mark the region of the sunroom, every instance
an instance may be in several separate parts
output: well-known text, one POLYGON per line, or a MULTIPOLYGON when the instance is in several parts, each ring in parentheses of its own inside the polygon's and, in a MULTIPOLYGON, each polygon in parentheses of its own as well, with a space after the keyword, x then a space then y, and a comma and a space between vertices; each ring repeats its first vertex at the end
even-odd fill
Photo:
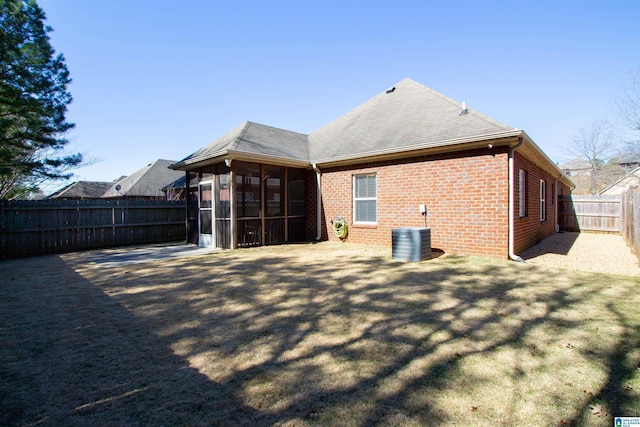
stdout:
POLYGON ((307 159, 307 136, 250 122, 246 122, 171 167, 185 172, 187 185, 187 240, 200 246, 225 249, 230 249, 308 240, 307 204, 306 200, 312 172, 307 159))

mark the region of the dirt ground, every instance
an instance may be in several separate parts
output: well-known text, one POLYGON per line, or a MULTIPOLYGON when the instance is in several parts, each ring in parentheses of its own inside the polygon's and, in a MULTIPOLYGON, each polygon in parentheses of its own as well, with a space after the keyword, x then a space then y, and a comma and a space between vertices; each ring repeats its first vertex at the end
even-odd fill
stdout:
POLYGON ((640 276, 640 263, 638 257, 633 254, 620 235, 613 234, 579 233, 566 232, 555 234, 521 254, 522 258, 528 263, 545 268, 631 276, 640 276))
POLYGON ((399 425, 611 425, 611 415, 640 415, 632 410, 640 406, 640 315, 634 314, 640 304, 637 278, 579 273, 550 275, 547 268, 479 257, 444 256, 422 263, 402 263, 391 260, 390 249, 325 243, 313 245, 293 245, 143 260, 142 251, 119 264, 104 256, 122 251, 100 251, 0 261, 0 425, 41 426, 140 425, 399 425))

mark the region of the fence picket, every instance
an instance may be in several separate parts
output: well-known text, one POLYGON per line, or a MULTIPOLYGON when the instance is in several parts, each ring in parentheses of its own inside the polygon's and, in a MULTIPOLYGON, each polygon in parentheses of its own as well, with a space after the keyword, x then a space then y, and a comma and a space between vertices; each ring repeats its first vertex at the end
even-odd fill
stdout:
POLYGON ((560 197, 559 224, 561 230, 568 231, 587 231, 621 233, 621 200, 619 196, 597 196, 569 195, 560 197))
POLYGON ((562 231, 584 231, 620 233, 626 242, 640 259, 640 185, 628 189, 619 196, 588 196, 578 195, 560 196, 559 201, 559 226, 562 231))
POLYGON ((186 229, 185 225, 186 211, 184 202, 156 200, 44 200, 42 201, 0 201, 0 258, 34 255, 116 246, 166 242, 186 240, 186 229))
POLYGON ((634 186, 636 187, 631 187, 622 194, 622 234, 625 240, 635 253, 640 257, 640 186, 634 186))

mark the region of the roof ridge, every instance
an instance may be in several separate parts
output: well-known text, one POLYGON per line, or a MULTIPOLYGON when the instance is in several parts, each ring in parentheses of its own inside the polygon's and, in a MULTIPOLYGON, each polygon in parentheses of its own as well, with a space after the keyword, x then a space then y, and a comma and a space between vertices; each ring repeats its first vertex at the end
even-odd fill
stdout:
POLYGON ((282 128, 261 123, 250 121, 246 121, 247 124, 259 126, 285 132, 292 133, 293 133, 304 136, 308 136, 308 134, 303 133, 282 128))
MULTIPOLYGON (((473 108, 469 108, 465 106, 469 114, 472 114, 478 118, 490 124, 496 125, 502 128, 508 128, 508 130, 513 130, 518 129, 514 127, 498 121, 473 108)), ((460 107, 462 112, 462 103, 466 104, 467 101, 459 102, 452 98, 430 87, 414 81, 410 79, 406 78, 402 80, 406 80, 411 81, 422 87, 438 97, 452 105, 460 107)))
POLYGON ((247 121, 245 121, 241 130, 238 134, 233 140, 232 144, 231 142, 229 149, 230 148, 234 150, 237 149, 240 144, 240 142, 245 140, 244 136, 253 122, 247 121))

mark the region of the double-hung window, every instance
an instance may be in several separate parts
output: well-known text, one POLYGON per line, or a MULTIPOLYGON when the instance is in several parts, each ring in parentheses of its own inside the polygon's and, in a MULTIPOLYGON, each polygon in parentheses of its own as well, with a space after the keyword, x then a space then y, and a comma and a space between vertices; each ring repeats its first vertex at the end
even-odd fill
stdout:
POLYGON ((543 222, 546 220, 546 181, 541 179, 540 182, 540 221, 543 222))
POLYGON ((375 173, 372 174, 364 174, 354 175, 353 179, 354 211, 354 223, 365 224, 377 224, 377 177, 375 173))

